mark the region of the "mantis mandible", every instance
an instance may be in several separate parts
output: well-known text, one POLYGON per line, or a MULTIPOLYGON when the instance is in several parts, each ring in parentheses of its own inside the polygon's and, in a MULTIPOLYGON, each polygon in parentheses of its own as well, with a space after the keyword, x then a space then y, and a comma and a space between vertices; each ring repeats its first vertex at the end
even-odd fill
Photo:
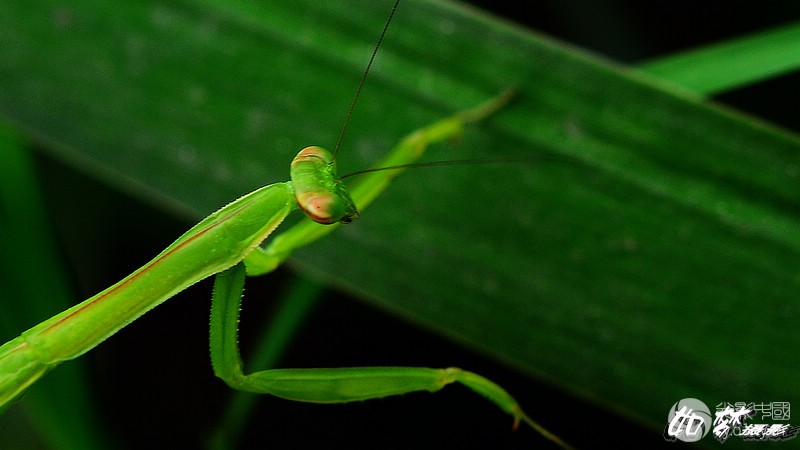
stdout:
MULTIPOLYGON (((215 374, 235 389, 272 395, 292 400, 317 403, 340 403, 372 399, 418 391, 437 391, 449 383, 459 382, 485 397, 514 418, 514 427, 523 422, 558 444, 567 447, 564 443, 528 417, 513 398, 499 386, 480 375, 457 368, 436 369, 413 367, 375 367, 320 369, 280 369, 244 374, 238 348, 237 326, 245 276, 263 275, 277 268, 295 249, 309 244, 333 231, 338 223, 349 223, 384 190, 394 178, 417 160, 428 145, 458 136, 466 125, 487 118, 508 103, 512 94, 509 90, 474 108, 466 110, 415 131, 402 140, 376 167, 381 168, 364 173, 349 190, 336 177, 335 156, 341 144, 341 136, 333 154, 320 147, 306 147, 293 159, 290 170, 291 181, 270 184, 239 198, 210 215, 186 232, 152 260, 116 284, 79 304, 33 327, 0 347, 0 411, 4 410, 42 376, 62 362, 79 357, 151 309, 188 287, 207 277, 215 276, 210 326, 212 363, 215 374), (309 218, 271 239, 265 248, 260 246, 295 208, 302 210, 309 218)), ((369 69, 399 1, 397 0, 381 34, 353 102, 352 110, 369 69)), ((342 134, 347 127, 349 111, 342 134)))

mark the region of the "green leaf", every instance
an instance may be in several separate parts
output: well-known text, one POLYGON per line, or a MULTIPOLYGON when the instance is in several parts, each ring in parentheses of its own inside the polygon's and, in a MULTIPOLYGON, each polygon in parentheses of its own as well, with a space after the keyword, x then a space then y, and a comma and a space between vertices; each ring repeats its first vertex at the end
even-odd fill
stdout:
MULTIPOLYGON (((16 336, 23 329, 70 306, 71 293, 65 267, 58 257, 57 248, 37 184, 32 153, 19 136, 2 126, 0 130, 0 283, 2 289, 0 296, 0 338, 3 342, 16 336)), ((9 423, 20 422, 6 429, 14 429, 16 434, 0 434, 0 447, 23 449, 41 447, 40 439, 54 448, 84 450, 105 448, 103 432, 96 426, 97 414, 93 408, 85 364, 78 362, 69 364, 31 388, 25 397, 6 413, 9 423)))
POLYGON ((671 81, 687 89, 702 95, 708 96, 756 83, 760 81, 795 71, 800 67, 800 52, 796 51, 800 45, 800 22, 790 25, 696 49, 645 63, 640 68, 662 79, 671 81))
MULTIPOLYGON (((460 143, 431 149, 428 160, 492 157, 531 158, 530 164, 425 169, 403 175, 359 222, 296 254, 289 264, 297 270, 354 293, 365 300, 604 406, 634 418, 661 432, 669 406, 684 397, 697 397, 712 406, 721 401, 798 401, 791 388, 795 380, 800 253, 798 218, 800 143, 796 136, 735 112, 664 91, 660 80, 595 58, 535 34, 446 2, 408 0, 402 4, 357 107, 338 165, 343 172, 365 168, 411 130, 479 102, 512 85, 520 88, 520 100, 487 123, 469 129, 460 143)), ((259 185, 286 179, 289 159, 306 144, 333 146, 363 66, 387 13, 388 2, 276 2, 224 1, 6 2, 0 8, 0 114, 46 144, 54 156, 117 187, 194 220, 259 185)))

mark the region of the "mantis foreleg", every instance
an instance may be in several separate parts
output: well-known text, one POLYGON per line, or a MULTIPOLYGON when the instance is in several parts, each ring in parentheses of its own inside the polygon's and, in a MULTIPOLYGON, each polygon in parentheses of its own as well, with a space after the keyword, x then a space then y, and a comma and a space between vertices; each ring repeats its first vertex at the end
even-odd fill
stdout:
POLYGON ((497 384, 477 374, 454 367, 439 369, 419 367, 362 367, 306 369, 274 369, 245 374, 238 347, 238 333, 239 313, 246 272, 243 264, 239 264, 216 276, 213 290, 210 327, 211 335, 210 349, 214 373, 232 387, 239 390, 262 394, 267 394, 291 400, 315 403, 342 403, 374 399, 420 391, 436 392, 449 384, 458 382, 486 398, 513 417, 515 430, 521 420, 547 438, 564 448, 570 448, 567 444, 527 416, 513 397, 497 384))

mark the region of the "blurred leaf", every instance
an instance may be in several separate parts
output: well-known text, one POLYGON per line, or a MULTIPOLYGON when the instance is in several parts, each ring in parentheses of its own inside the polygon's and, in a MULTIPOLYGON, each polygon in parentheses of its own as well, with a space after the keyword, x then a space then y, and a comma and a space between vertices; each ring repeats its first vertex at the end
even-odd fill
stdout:
MULTIPOLYGON (((353 292, 368 301, 604 405, 661 429, 669 406, 683 397, 697 397, 712 405, 724 400, 799 400, 791 395, 800 337, 796 329, 800 233, 798 218, 800 139, 735 112, 662 91, 661 82, 447 2, 407 0, 401 7, 360 101, 339 162, 342 172, 365 168, 411 130, 490 97, 511 84, 520 87, 520 100, 488 123, 469 130, 459 144, 433 149, 427 160, 497 156, 532 159, 532 164, 423 169, 403 176, 358 222, 294 256, 290 266, 353 292)), ((259 185, 286 179, 288 162, 297 150, 310 144, 333 145, 362 68, 385 17, 389 2, 252 2, 248 1, 90 2, 8 2, 0 6, 0 45, 7 51, 0 63, 0 114, 49 145, 53 155, 118 187, 195 220, 259 185)))
POLYGON ((800 46, 800 23, 790 25, 696 49, 645 63, 641 66, 643 70, 662 79, 668 80, 701 95, 709 96, 752 84, 797 70, 800 66, 800 54, 797 50, 800 46))
MULTIPOLYGON (((0 338, 4 341, 14 337, 25 328, 33 325, 43 318, 57 313, 71 305, 72 296, 45 211, 35 174, 32 153, 18 136, 4 127, 0 127, 0 288, 0 338)), ((27 426, 15 425, 13 429, 22 431, 17 435, 0 435, 0 447, 38 448, 42 440, 54 448, 83 450, 104 448, 103 432, 96 427, 97 415, 93 408, 84 363, 77 361, 69 364, 31 388, 24 398, 5 413, 27 426)))

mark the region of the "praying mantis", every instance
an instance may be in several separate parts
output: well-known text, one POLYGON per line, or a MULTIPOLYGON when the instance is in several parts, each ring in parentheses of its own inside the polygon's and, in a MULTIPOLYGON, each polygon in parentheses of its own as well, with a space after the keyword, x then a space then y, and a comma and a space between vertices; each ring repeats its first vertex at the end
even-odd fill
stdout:
MULTIPOLYGON (((152 261, 117 284, 84 302, 32 328, 0 348, 0 408, 7 407, 41 376, 61 362, 80 356, 153 307, 188 286, 211 275, 216 275, 212 312, 212 360, 216 374, 238 389, 270 394, 301 401, 331 403, 361 400, 421 390, 435 391, 452 382, 461 382, 494 402, 517 422, 523 421, 557 442, 561 442, 527 417, 513 399, 500 387, 479 375, 453 368, 438 370, 419 368, 373 368, 270 371, 247 376, 242 373, 236 345, 236 327, 244 275, 262 275, 275 269, 295 249, 308 244, 334 230, 331 226, 323 227, 308 220, 276 236, 271 235, 288 214, 298 207, 321 223, 349 222, 382 192, 401 169, 363 174, 348 195, 335 178, 333 157, 317 147, 307 147, 293 162, 291 182, 268 185, 229 204, 196 225, 152 261), (330 205, 344 202, 340 212, 330 205), (269 238, 265 249, 257 246, 269 238)), ((509 95, 505 93, 475 108, 464 111, 412 133, 381 162, 378 167, 401 166, 415 161, 428 144, 458 136, 467 124, 485 119, 508 103, 509 95)))

